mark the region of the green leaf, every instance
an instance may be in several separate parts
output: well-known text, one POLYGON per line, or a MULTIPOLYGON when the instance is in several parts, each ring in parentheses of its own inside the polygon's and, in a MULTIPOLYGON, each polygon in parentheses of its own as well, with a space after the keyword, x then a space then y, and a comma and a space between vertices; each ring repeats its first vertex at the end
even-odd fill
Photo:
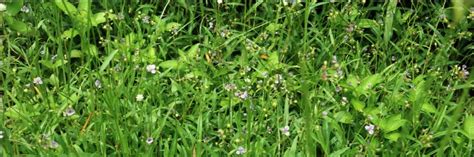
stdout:
POLYGON ((198 56, 199 47, 199 43, 194 45, 188 50, 187 55, 187 56, 189 59, 196 58, 194 57, 198 56))
POLYGON ((391 141, 395 142, 396 141, 400 138, 401 134, 397 132, 392 133, 386 134, 384 135, 386 136, 383 136, 391 141))
POLYGON ((474 140, 474 116, 467 116, 464 121, 464 123, 463 128, 466 133, 467 137, 471 139, 472 140, 474 140))
POLYGON ((357 25, 358 27, 363 28, 378 28, 379 26, 379 25, 375 20, 369 19, 361 19, 357 25))
POLYGON ((351 102, 354 108, 358 111, 363 112, 364 107, 365 109, 365 104, 362 102, 358 100, 351 100, 351 102))
POLYGON ((422 111, 430 113, 436 113, 437 111, 436 107, 433 105, 429 103, 424 103, 422 106, 422 111))
POLYGON ((11 16, 13 16, 17 14, 21 9, 23 6, 24 0, 14 0, 9 3, 5 5, 7 5, 6 12, 8 14, 11 16))
POLYGON ((389 4, 388 5, 385 17, 385 22, 384 27, 385 25, 384 34, 384 41, 387 46, 392 36, 393 30, 392 31, 393 23, 393 19, 394 15, 398 0, 390 0, 389 4))
POLYGON ((172 31, 177 30, 180 26, 181 28, 181 24, 180 23, 172 22, 170 24, 169 22, 166 26, 166 30, 168 31, 172 31))
POLYGON ((165 61, 159 64, 160 67, 167 69, 179 69, 183 68, 182 64, 181 66, 179 62, 180 61, 174 60, 169 60, 165 61))
POLYGON ((91 1, 89 0, 79 0, 78 8, 77 8, 79 11, 90 12, 90 7, 91 1))
POLYGON ((369 76, 364 79, 361 83, 359 87, 363 89, 361 90, 366 90, 370 89, 376 85, 377 84, 383 81, 381 80, 383 79, 381 75, 379 74, 375 74, 370 76, 369 76))
POLYGON ((274 33, 279 30, 282 26, 283 25, 275 23, 271 23, 265 28, 268 32, 273 33, 274 33))
POLYGON ((79 33, 79 31, 75 30, 77 29, 71 28, 67 30, 62 33, 61 38, 64 39, 69 39, 74 37, 78 35, 79 33))
POLYGON ((353 122, 353 117, 349 112, 345 111, 339 111, 341 112, 337 112, 334 116, 335 119, 339 122, 348 124, 353 122))
POLYGON ((345 148, 340 149, 331 153, 330 155, 329 153, 329 157, 341 157, 339 156, 343 155, 343 153, 350 149, 349 147, 345 147, 345 148))
POLYGON ((381 124, 379 124, 379 126, 383 131, 388 132, 394 131, 396 130, 405 124, 406 120, 402 119, 401 114, 397 114, 399 115, 392 116, 388 118, 382 119, 381 124))
POLYGON ((72 58, 81 58, 82 56, 82 52, 79 50, 74 49, 74 50, 71 51, 70 56, 72 58))
POLYGON ((32 30, 27 24, 21 21, 15 19, 9 16, 8 17, 7 15, 6 20, 8 24, 9 28, 13 29, 15 31, 22 33, 27 33, 31 30, 32 30))
POLYGON ((66 15, 73 15, 77 14, 77 10, 75 6, 66 0, 55 0, 55 2, 56 6, 62 10, 66 15))
POLYGON ((106 13, 107 12, 100 12, 98 13, 97 13, 93 15, 91 20, 92 22, 92 26, 97 26, 99 24, 103 23, 107 21, 105 17, 106 13))
POLYGON ((148 49, 148 55, 147 53, 148 62, 152 63, 156 61, 157 57, 156 56, 156 52, 155 48, 154 48, 150 46, 148 49))
POLYGON ((111 52, 106 58, 102 64, 100 68, 100 70, 101 72, 105 70, 110 63, 114 56, 117 54, 118 50, 115 50, 111 52))
POLYGON ((270 66, 275 68, 278 67, 279 61, 279 56, 277 52, 272 52, 274 53, 270 53, 269 56, 268 61, 270 65, 270 66))

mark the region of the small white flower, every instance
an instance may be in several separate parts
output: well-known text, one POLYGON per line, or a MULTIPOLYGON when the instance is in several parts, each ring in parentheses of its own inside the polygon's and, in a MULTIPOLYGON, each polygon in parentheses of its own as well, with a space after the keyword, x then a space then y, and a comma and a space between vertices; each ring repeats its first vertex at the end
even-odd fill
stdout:
POLYGON ((148 144, 152 144, 154 141, 155 140, 151 137, 148 137, 146 140, 147 145, 148 144))
POLYGON ((144 98, 143 94, 139 94, 136 96, 136 100, 140 102, 144 100, 144 98))
POLYGON ((375 126, 371 124, 370 125, 366 125, 365 128, 366 131, 371 135, 375 134, 374 133, 375 126))
POLYGON ((96 88, 100 88, 99 89, 103 86, 102 85, 100 80, 96 80, 94 84, 95 84, 96 88))
POLYGON ((240 146, 237 148, 236 154, 239 155, 244 155, 242 154, 246 153, 246 149, 244 147, 240 146))
POLYGON ((0 12, 2 12, 6 10, 7 8, 7 6, 5 4, 1 3, 0 4, 0 12))
POLYGON ((235 95, 236 96, 243 100, 247 99, 248 97, 248 92, 246 91, 242 92, 238 91, 240 92, 236 92, 235 95))
POLYGON ((342 104, 346 104, 348 102, 347 97, 342 97, 342 104))
POLYGON ((124 17, 123 13, 118 13, 116 17, 118 21, 119 20, 123 20, 124 18, 124 17))
POLYGON ((59 145, 56 141, 52 140, 50 143, 49 147, 55 149, 59 147, 59 145))
POLYGON ((275 84, 279 84, 283 82, 284 80, 282 75, 280 74, 276 74, 275 77, 276 77, 275 82, 275 84))
POLYGON ((5 132, 1 131, 0 132, 0 139, 3 139, 4 137, 3 133, 5 132))
POLYGON ((323 111, 322 114, 325 118, 328 114, 328 112, 327 111, 323 111))
POLYGON ((29 7, 25 5, 25 7, 24 5, 21 9, 21 11, 25 13, 29 13, 30 12, 30 8, 29 7))
POLYGON ((280 128, 280 132, 281 131, 283 135, 290 136, 290 132, 289 128, 290 130, 289 126, 284 126, 286 127, 280 128))
POLYGON ((43 82, 41 78, 42 77, 37 77, 33 79, 33 83, 39 85, 43 84, 43 82))
POLYGON ((76 111, 73 109, 75 108, 69 107, 64 111, 64 116, 70 116, 74 115, 76 111))
POLYGON ((150 23, 150 16, 146 15, 148 16, 144 16, 142 19, 142 22, 148 24, 150 23))
POLYGON ((156 73, 156 65, 152 64, 148 65, 147 64, 146 70, 151 73, 154 74, 156 73))
POLYGON ((226 84, 225 83, 224 88, 226 91, 231 91, 236 89, 236 85, 232 83, 228 83, 230 84, 226 84))
POLYGON ((218 5, 219 4, 222 4, 223 2, 223 0, 217 0, 218 5))

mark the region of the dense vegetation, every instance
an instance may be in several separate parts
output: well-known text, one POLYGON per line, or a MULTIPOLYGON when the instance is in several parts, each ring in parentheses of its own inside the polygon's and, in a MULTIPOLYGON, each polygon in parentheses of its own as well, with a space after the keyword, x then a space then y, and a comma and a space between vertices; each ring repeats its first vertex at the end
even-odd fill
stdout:
POLYGON ((148 1, 70 0, 16 1, 0 3, 0 120, 0 155, 5 156, 34 155, 49 156, 313 156, 474 156, 474 107, 472 67, 474 60, 473 24, 474 10, 467 1, 437 2, 358 1, 352 2, 310 2, 302 3, 274 1, 210 2, 184 0, 148 1))

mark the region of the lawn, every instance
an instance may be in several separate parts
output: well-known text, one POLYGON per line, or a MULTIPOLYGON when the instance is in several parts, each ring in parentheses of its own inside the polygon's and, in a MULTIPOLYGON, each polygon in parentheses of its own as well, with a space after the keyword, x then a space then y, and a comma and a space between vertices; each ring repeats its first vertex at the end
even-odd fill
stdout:
POLYGON ((438 1, 385 1, 355 0, 351 2, 341 2, 337 0, 296 2, 251 0, 239 1, 141 0, 7 0, 0 3, 0 156, 191 156, 381 156, 474 156, 474 80, 472 75, 474 62, 474 2, 466 0, 438 1))

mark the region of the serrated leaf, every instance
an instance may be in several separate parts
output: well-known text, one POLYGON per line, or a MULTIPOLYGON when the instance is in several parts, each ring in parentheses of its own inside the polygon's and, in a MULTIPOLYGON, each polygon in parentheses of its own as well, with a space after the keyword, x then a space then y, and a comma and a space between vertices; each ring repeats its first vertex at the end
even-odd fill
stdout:
POLYGON ((362 102, 358 100, 351 100, 351 102, 354 108, 358 111, 362 112, 365 107, 365 104, 362 102))
POLYGON ((339 111, 341 112, 337 112, 334 116, 335 119, 339 122, 348 124, 353 122, 353 118, 352 114, 348 113, 350 112, 344 111, 339 111))
POLYGON ((82 52, 79 50, 74 49, 74 50, 71 51, 70 56, 72 58, 81 58, 82 56, 82 52))
POLYGON ((472 140, 474 140, 474 116, 467 116, 464 120, 463 128, 466 133, 467 136, 472 140))
POLYGON ((385 135, 384 137, 390 140, 391 141, 395 142, 396 141, 400 138, 401 134, 397 132, 393 132, 395 133, 390 133, 385 135))
POLYGON ((55 2, 56 6, 62 10, 66 15, 73 15, 77 14, 77 10, 75 6, 66 0, 55 0, 55 2))
POLYGON ((430 113, 436 113, 437 111, 436 107, 433 105, 429 103, 424 103, 422 106, 422 111, 430 113))

